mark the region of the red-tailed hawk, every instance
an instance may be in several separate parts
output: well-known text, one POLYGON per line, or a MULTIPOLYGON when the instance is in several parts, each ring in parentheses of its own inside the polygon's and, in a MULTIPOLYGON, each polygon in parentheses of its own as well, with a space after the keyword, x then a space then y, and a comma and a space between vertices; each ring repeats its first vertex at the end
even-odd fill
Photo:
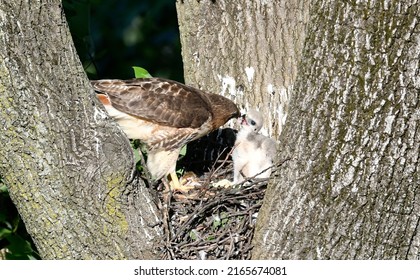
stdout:
POLYGON ((240 129, 237 135, 232 156, 234 167, 234 184, 242 182, 244 180, 244 176, 247 178, 255 176, 255 178, 268 178, 271 174, 271 167, 273 164, 273 160, 276 154, 276 144, 274 140, 258 133, 262 127, 263 121, 261 113, 255 110, 249 110, 247 114, 243 116, 240 129))
POLYGON ((173 81, 160 78, 143 78, 127 80, 104 80, 90 81, 99 99, 105 107, 109 115, 115 119, 130 139, 138 139, 147 145, 148 151, 147 167, 154 180, 158 180, 170 174, 175 189, 182 189, 175 174, 176 162, 181 148, 189 142, 205 135, 223 125, 230 119, 240 115, 237 106, 230 100, 220 95, 207 93, 189 86, 173 81))

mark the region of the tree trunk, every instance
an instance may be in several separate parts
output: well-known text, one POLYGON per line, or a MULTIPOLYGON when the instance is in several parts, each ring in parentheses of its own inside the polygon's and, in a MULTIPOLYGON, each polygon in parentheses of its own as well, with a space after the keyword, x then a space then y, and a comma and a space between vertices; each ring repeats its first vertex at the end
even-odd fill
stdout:
POLYGON ((291 91, 296 77, 297 64, 300 56, 303 43, 305 24, 307 20, 308 1, 301 0, 261 1, 235 1, 223 0, 211 1, 177 0, 177 9, 181 38, 185 80, 188 83, 212 92, 221 94, 233 100, 242 108, 259 108, 266 117, 264 126, 268 135, 279 135, 286 119, 291 91))
POLYGON ((0 118, 1 127, 0 140, 3 144, 0 148, 0 172, 8 186, 11 197, 23 219, 43 259, 104 259, 155 258, 159 238, 162 234, 161 226, 156 226, 159 221, 152 198, 141 181, 128 184, 133 168, 133 156, 128 140, 115 123, 109 119, 93 93, 76 54, 59 1, 25 1, 1 0, 0 7, 0 118))
POLYGON ((419 157, 420 133, 419 127, 420 111, 419 103, 420 81, 419 63, 420 59, 420 14, 418 1, 343 1, 321 0, 312 2, 310 13, 311 17, 301 65, 290 107, 290 114, 281 138, 280 160, 290 159, 276 172, 274 182, 269 186, 257 225, 253 258, 260 259, 417 259, 420 253, 420 161, 419 157))

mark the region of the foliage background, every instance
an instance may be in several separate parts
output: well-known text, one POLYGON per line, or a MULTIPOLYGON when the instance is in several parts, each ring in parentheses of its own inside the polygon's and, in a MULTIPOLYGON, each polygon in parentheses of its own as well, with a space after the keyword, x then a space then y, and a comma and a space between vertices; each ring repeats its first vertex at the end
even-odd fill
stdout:
MULTIPOLYGON (((122 0, 118 1, 106 0, 63 0, 63 5, 75 46, 89 79, 116 78, 126 79, 134 77, 133 66, 140 66, 148 70, 151 75, 167 78, 183 82, 183 72, 181 50, 175 4, 175 0, 122 0)), ((4 184, 0 174, 0 259, 40 259, 33 243, 8 194, 6 185, 4 184)))
POLYGON ((63 2, 67 18, 76 48, 90 79, 103 78, 133 78, 131 66, 140 66, 148 70, 151 75, 183 81, 183 76, 181 50, 175 4, 175 0, 143 0, 139 1, 125 0, 118 1, 102 0, 64 0, 63 2))

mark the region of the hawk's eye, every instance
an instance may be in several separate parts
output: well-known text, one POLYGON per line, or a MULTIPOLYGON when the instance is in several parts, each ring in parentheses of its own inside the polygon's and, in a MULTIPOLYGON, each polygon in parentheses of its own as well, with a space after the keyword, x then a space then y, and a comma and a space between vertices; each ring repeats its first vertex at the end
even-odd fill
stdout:
POLYGON ((254 126, 255 124, 256 126, 256 122, 253 120, 252 119, 250 123, 252 123, 250 124, 254 126))

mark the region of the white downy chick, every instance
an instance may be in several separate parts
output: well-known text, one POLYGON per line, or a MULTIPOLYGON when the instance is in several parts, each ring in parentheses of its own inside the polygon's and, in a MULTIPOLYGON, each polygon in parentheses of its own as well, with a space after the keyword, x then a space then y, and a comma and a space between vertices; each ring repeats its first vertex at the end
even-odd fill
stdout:
POLYGON ((234 184, 241 183, 244 179, 258 175, 254 178, 268 178, 271 174, 271 167, 273 164, 273 160, 276 155, 276 144, 274 140, 258 133, 262 127, 263 121, 262 114, 256 110, 250 109, 247 114, 242 117, 241 126, 236 139, 232 156, 234 167, 234 184))

